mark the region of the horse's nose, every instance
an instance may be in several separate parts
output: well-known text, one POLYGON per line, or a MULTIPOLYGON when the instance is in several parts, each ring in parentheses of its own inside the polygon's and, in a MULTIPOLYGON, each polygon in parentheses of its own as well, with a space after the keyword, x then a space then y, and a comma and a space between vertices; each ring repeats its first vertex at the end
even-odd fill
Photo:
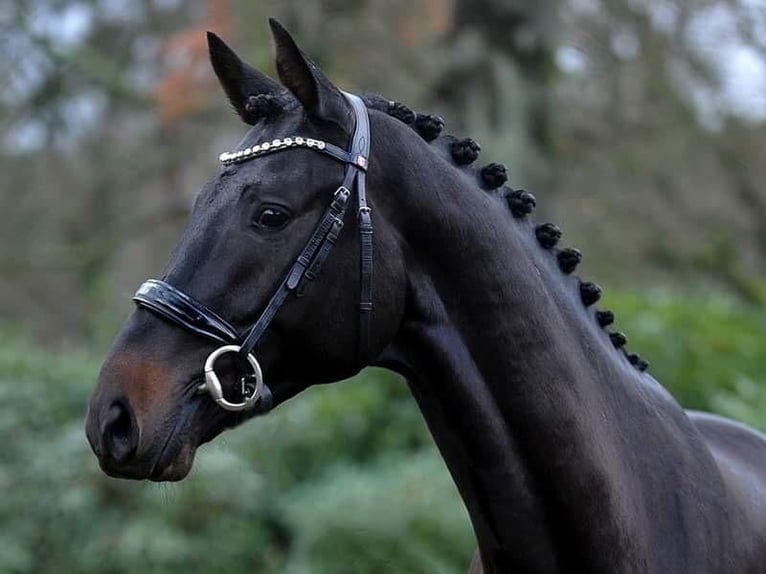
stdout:
POLYGON ((134 413, 126 401, 118 399, 112 402, 104 414, 101 424, 101 457, 110 459, 119 463, 128 461, 135 455, 139 441, 139 430, 134 413))

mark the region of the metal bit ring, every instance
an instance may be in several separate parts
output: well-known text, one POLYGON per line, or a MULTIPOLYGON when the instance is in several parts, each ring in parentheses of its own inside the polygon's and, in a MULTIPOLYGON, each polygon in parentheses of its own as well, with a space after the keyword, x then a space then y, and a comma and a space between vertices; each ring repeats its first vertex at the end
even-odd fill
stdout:
POLYGON ((227 400, 224 396, 222 386, 218 377, 214 369, 216 360, 221 356, 228 353, 237 353, 241 350, 239 345, 225 345, 212 352, 207 358, 205 362, 204 369, 205 383, 200 388, 206 390, 220 407, 226 410, 233 411, 241 411, 251 409, 260 398, 263 386, 263 376, 259 363, 252 354, 248 354, 246 358, 253 371, 252 376, 255 376, 255 387, 250 395, 246 395, 243 377, 243 392, 244 400, 239 403, 233 403, 227 400))

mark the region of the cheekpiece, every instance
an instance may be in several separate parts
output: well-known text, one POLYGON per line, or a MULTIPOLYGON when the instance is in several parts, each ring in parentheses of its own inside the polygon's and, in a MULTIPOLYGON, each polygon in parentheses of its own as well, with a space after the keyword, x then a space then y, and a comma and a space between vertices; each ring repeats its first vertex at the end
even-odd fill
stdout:
POLYGON ((280 139, 276 139, 239 150, 229 152, 225 152, 219 155, 219 160, 222 164, 227 165, 243 162, 253 158, 289 148, 301 147, 324 150, 327 146, 324 141, 296 136, 298 137, 287 137, 280 139))

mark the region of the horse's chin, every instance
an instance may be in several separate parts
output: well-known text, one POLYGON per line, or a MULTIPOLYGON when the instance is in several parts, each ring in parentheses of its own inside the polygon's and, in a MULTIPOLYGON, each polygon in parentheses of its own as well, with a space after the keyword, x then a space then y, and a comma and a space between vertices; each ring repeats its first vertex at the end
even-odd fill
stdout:
POLYGON ((196 452, 196 448, 189 446, 183 446, 175 456, 171 459, 166 461, 161 456, 147 478, 152 481, 157 482, 170 482, 179 481, 185 478, 189 473, 193 465, 196 452))
POLYGON ((170 460, 158 460, 154 467, 148 468, 143 464, 117 466, 109 461, 100 460, 100 466, 103 472, 113 478, 133 480, 150 480, 156 482, 163 482, 180 481, 188 475, 193 465, 195 454, 194 449, 183 449, 180 453, 170 460))

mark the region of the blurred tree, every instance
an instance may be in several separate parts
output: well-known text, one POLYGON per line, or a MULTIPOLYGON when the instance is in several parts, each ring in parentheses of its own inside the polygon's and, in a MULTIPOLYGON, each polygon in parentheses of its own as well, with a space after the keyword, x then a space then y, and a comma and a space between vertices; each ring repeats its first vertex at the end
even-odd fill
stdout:
POLYGON ((218 87, 215 77, 211 72, 205 31, 210 30, 225 37, 232 33, 232 16, 230 3, 226 0, 205 0, 206 15, 199 23, 171 34, 163 41, 160 54, 160 76, 153 89, 160 123, 164 126, 171 127, 208 106, 210 92, 218 87))
MULTIPOLYGON (((158 108, 150 94, 168 61, 161 58, 169 31, 200 17, 200 10, 177 4, 149 1, 105 4, 94 0, 69 1, 13 0, 2 20, 9 47, 18 55, 3 62, 10 80, 2 89, 2 116, 6 128, 2 142, 2 188, 6 191, 24 189, 24 193, 2 193, 0 206, 9 216, 9 224, 0 229, 0 262, 7 262, 0 283, 3 314, 46 326, 42 334, 57 338, 63 325, 69 338, 98 338, 102 328, 112 332, 114 321, 111 272, 131 243, 143 253, 133 263, 146 270, 157 267, 167 249, 155 249, 177 234, 188 210, 188 198, 173 163, 174 159, 199 152, 207 140, 193 137, 195 125, 186 126, 171 137, 157 118, 165 108, 158 108)), ((189 90, 185 99, 209 98, 210 89, 201 93, 189 90)))
POLYGON ((230 113, 206 63, 204 30, 215 29, 256 66, 274 74, 266 16, 277 16, 293 29, 303 45, 337 83, 349 89, 375 91, 446 118, 449 131, 474 137, 483 145, 485 159, 508 162, 514 185, 530 186, 539 193, 542 211, 564 224, 569 239, 583 248, 590 271, 616 282, 657 279, 713 282, 752 301, 762 301, 766 257, 764 232, 764 119, 732 107, 725 68, 742 53, 762 67, 766 55, 765 8, 744 0, 588 0, 548 0, 534 4, 517 1, 384 0, 300 2, 296 0, 142 0, 135 2, 92 0, 10 0, 0 19, 7 56, 0 64, 6 82, 0 86, 0 206, 7 222, 0 230, 0 315, 30 322, 49 338, 103 341, 129 306, 129 293, 143 276, 157 274, 186 217, 192 196, 215 168, 215 155, 245 129, 230 113))
POLYGON ((559 29, 559 0, 547 0, 536 2, 488 0, 475 1, 455 0, 451 27, 443 39, 446 63, 434 86, 434 97, 446 105, 450 118, 458 118, 458 129, 471 133, 497 161, 513 161, 514 182, 540 189, 550 189, 555 166, 554 157, 553 115, 556 74, 555 58, 559 29))
MULTIPOLYGON (((646 2, 569 2, 564 5, 562 42, 558 61, 567 72, 560 85, 558 99, 570 112, 559 114, 560 174, 555 209, 574 239, 585 249, 588 263, 615 279, 635 279, 637 266, 646 279, 663 275, 677 281, 683 279, 713 281, 755 302, 766 267, 766 261, 756 233, 742 231, 759 225, 762 215, 757 206, 766 199, 762 186, 752 185, 763 176, 762 120, 736 118, 726 84, 732 60, 721 55, 751 50, 753 40, 727 23, 746 13, 755 17, 747 2, 695 0, 669 2, 654 0, 646 2)), ((764 22, 765 11, 760 8, 758 21, 764 22)))

